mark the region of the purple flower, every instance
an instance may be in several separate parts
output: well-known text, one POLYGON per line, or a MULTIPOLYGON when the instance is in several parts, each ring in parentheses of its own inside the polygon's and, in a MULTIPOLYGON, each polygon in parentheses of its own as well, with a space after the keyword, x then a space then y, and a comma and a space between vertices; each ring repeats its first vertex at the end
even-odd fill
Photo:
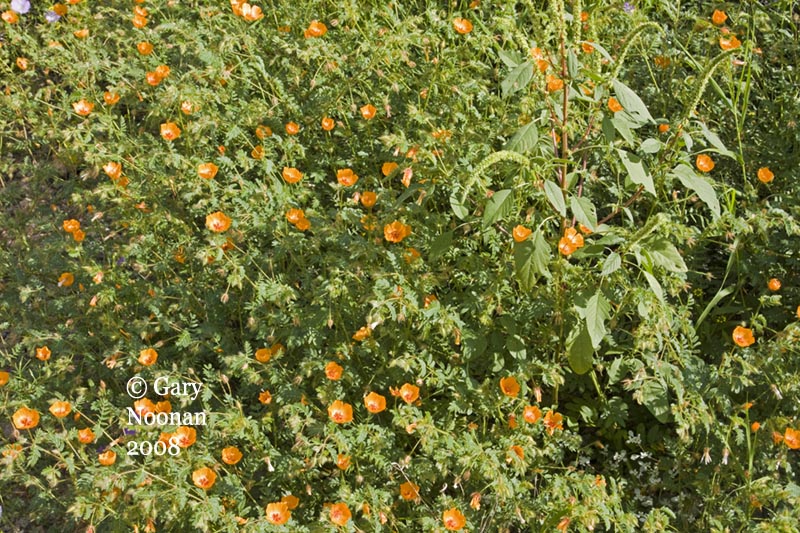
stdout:
POLYGON ((48 23, 54 23, 58 21, 61 17, 55 11, 49 10, 45 13, 45 18, 48 23))
POLYGON ((634 6, 630 3, 632 2, 625 2, 623 6, 623 10, 627 13, 631 14, 634 10, 634 6))
POLYGON ((29 0, 12 0, 10 6, 11 9, 19 14, 25 14, 29 12, 31 6, 29 0))
POLYGON ((128 436, 130 435, 134 435, 136 434, 136 430, 128 429, 123 429, 124 435, 128 436))
POLYGON ((126 261, 125 257, 120 257, 117 261, 116 263, 118 267, 119 266, 121 265, 126 261))

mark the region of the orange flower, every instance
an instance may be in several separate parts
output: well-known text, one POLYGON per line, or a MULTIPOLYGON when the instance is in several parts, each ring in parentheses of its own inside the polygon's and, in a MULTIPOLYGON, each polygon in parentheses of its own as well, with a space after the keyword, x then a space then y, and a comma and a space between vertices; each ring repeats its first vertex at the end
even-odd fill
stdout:
POLYGON ((67 416, 71 411, 71 406, 70 402, 66 401, 55 401, 50 405, 49 411, 57 418, 63 418, 67 416))
POLYGON ((7 384, 10 378, 10 374, 8 372, 4 371, 0 371, 0 386, 3 386, 7 384))
POLYGON ((588 54, 593 52, 594 50, 594 46, 589 42, 585 42, 581 44, 581 47, 583 52, 588 54))
POLYGON ((616 113, 623 110, 623 108, 616 98, 612 97, 610 97, 607 102, 608 109, 615 113, 616 113))
POLYGON ((261 348, 255 351, 255 356, 256 360, 260 362, 264 363, 268 362, 271 358, 272 352, 270 348, 261 348))
POLYGON ((184 114, 189 115, 195 110, 193 103, 190 101, 186 100, 181 103, 181 110, 184 114))
POLYGON ((2 13, 2 20, 9 24, 14 24, 19 21, 19 17, 16 12, 11 10, 7 10, 2 13))
POLYGON ((287 211, 286 216, 287 220, 292 224, 296 224, 300 221, 304 219, 305 217, 303 210, 294 208, 287 211))
POLYGON ((203 467, 192 472, 192 479, 195 486, 204 490, 210 489, 214 484, 216 480, 216 475, 214 471, 207 467, 203 467))
POLYGON ((139 363, 145 366, 150 366, 157 361, 158 355, 156 351, 152 348, 148 348, 140 351, 138 359, 139 363))
POLYGON ((163 139, 170 141, 177 139, 180 135, 181 131, 175 122, 168 122, 160 124, 160 133, 163 139))
POLYGON ((281 501, 268 504, 265 510, 266 512, 266 517, 269 522, 276 525, 284 525, 291 517, 291 513, 289 510, 287 503, 281 501))
POLYGON ((411 234, 411 227, 396 220, 391 223, 384 226, 384 238, 388 241, 394 243, 398 243, 411 234))
POLYGON ((370 208, 374 206, 376 202, 377 197, 376 193, 369 191, 364 191, 360 196, 360 201, 365 207, 370 208))
POLYGON ((419 486, 412 482, 408 481, 402 484, 401 484, 399 488, 401 497, 407 501, 416 500, 419 496, 419 486))
POLYGON ((133 10, 135 15, 137 15, 145 17, 149 15, 149 13, 147 9, 143 7, 139 6, 134 6, 133 10))
POLYGON ((548 92, 555 92, 563 89, 564 85, 564 81, 556 76, 552 75, 548 75, 546 78, 546 87, 548 92))
POLYGON ((325 370, 325 374, 328 379, 333 380, 337 380, 341 379, 343 372, 343 367, 333 361, 327 363, 325 370))
POLYGON ((537 67, 543 74, 549 66, 549 61, 545 57, 543 52, 540 48, 537 47, 530 49, 530 56, 537 62, 537 67))
POLYGON ((162 64, 157 67, 155 71, 156 73, 162 80, 168 77, 171 71, 170 67, 162 64))
POLYGON ((399 395, 408 405, 414 402, 419 398, 419 387, 408 383, 406 383, 400 388, 399 395))
POLYGON ((171 404, 168 400, 164 400, 164 401, 157 402, 155 405, 155 411, 158 413, 169 413, 173 410, 171 404))
POLYGON ((357 341, 362 341, 371 336, 371 330, 368 326, 364 326, 359 329, 355 334, 351 338, 357 341))
POLYGON ((303 231, 307 231, 310 227, 310 222, 308 219, 304 218, 297 222, 295 226, 298 230, 303 231))
POLYGON ((500 380, 500 386, 501 390, 506 396, 513 397, 517 397, 520 391, 520 386, 516 378, 512 376, 508 376, 500 380))
POLYGON ((112 450, 108 450, 98 455, 98 459, 99 463, 104 466, 109 466, 114 464, 116 460, 116 453, 112 450))
POLYGON ((566 229, 564 235, 559 242, 559 252, 566 256, 570 255, 580 248, 584 246, 584 237, 573 228, 571 227, 566 229))
POLYGON ((335 122, 334 119, 327 117, 323 117, 321 121, 321 126, 324 131, 329 131, 333 130, 335 126, 335 122))
POLYGON ((302 179, 303 175, 298 169, 291 167, 283 167, 282 176, 285 181, 290 184, 294 184, 299 182, 302 179))
POLYGON ((704 154, 699 154, 696 159, 696 166, 700 171, 705 172, 710 172, 715 167, 715 163, 709 156, 704 154))
POLYGON ((800 430, 797 430, 787 427, 783 437, 783 441, 788 448, 796 450, 800 448, 800 430))
POLYGON ((285 130, 288 135, 295 135, 300 132, 300 128, 298 124, 290 121, 290 122, 285 125, 285 130))
POLYGON ((308 27, 304 32, 304 37, 306 38, 321 37, 325 35, 327 31, 326 25, 316 20, 313 20, 308 27))
POLYGON ((519 426, 516 420, 516 415, 511 413, 508 417, 508 425, 509 429, 515 429, 519 426))
POLYGON ((85 237, 85 233, 81 230, 77 230, 72 234, 75 241, 77 242, 81 242, 83 241, 85 237))
POLYGON ((732 333, 732 337, 736 345, 743 347, 747 347, 753 344, 755 341, 752 330, 741 326, 737 326, 732 333))
POLYGON ((294 509, 299 505, 299 500, 295 495, 290 494, 282 497, 281 502, 285 503, 290 511, 294 509))
POLYGON ((366 120, 371 120, 375 115, 377 111, 375 107, 370 104, 368 104, 361 107, 360 110, 362 117, 366 120))
POLYGON ((84 444, 89 444, 95 441, 95 435, 90 428, 85 428, 78 431, 78 441, 84 444))
POLYGON ((443 512, 442 519, 446 529, 452 531, 457 531, 462 529, 466 525, 466 521, 465 517, 458 509, 453 507, 443 512))
POLYGON ((159 76, 157 72, 152 71, 148 71, 146 74, 146 81, 149 85, 154 86, 159 85, 162 80, 161 76, 159 76))
POLYGON ((262 9, 258 6, 252 5, 248 3, 243 3, 241 6, 242 16, 245 20, 250 21, 256 21, 262 18, 263 14, 262 9))
POLYGON ((516 455, 520 460, 524 460, 524 449, 520 446, 516 445, 512 445, 509 449, 509 453, 510 452, 516 455))
POLYGON ((719 38, 719 43, 720 47, 723 51, 727 51, 739 48, 741 45, 741 43, 735 35, 731 35, 730 37, 723 36, 719 38))
POLYGON ((471 495, 470 506, 473 510, 480 510, 481 506, 481 495, 479 492, 475 492, 471 495))
POLYGON ((76 102, 73 102, 72 106, 75 113, 81 116, 88 116, 93 110, 94 104, 84 99, 82 99, 76 102))
POLYGON ((349 509, 345 503, 340 502, 335 504, 331 505, 329 512, 330 520, 335 524, 339 526, 344 526, 349 521, 351 517, 351 513, 349 509))
POLYGON ((763 183, 769 183, 773 181, 774 175, 772 171, 767 167, 763 167, 758 170, 757 175, 758 179, 763 183))
POLYGON ((46 361, 50 358, 51 354, 50 349, 46 346, 38 347, 35 354, 36 358, 42 361, 46 361))
POLYGON ((529 405, 524 408, 523 417, 524 420, 529 423, 536 423, 542 416, 541 410, 536 406, 529 405))
POLYGON ((670 129, 670 125, 665 123, 663 123, 658 125, 658 130, 660 133, 665 133, 669 131, 670 129))
POLYGON ((28 59, 23 57, 20 57, 16 58, 16 64, 19 69, 24 71, 28 69, 28 59))
POLYGON ((337 457, 336 464, 339 469, 344 471, 348 469, 350 465, 351 460, 350 456, 343 454, 338 454, 337 457))
POLYGON ((751 425, 751 431, 754 433, 758 431, 760 429, 761 425, 758 421, 754 421, 751 425))
POLYGON ((394 170, 398 168, 398 163, 394 162, 385 162, 382 166, 381 171, 384 176, 388 177, 394 170))
POLYGON ((780 281, 776 278, 773 278, 769 280, 768 285, 768 289, 771 291, 775 292, 779 290, 780 290, 781 286, 782 286, 780 281))
POLYGON ((357 175, 349 168, 337 170, 337 180, 339 184, 345 187, 349 187, 354 185, 359 179, 357 175))
POLYGON ((455 18, 452 22, 454 29, 460 34, 466 34, 470 33, 473 29, 473 24, 469 20, 462 18, 455 18))
POLYGON ((264 155, 264 147, 261 145, 257 145, 252 149, 251 153, 251 157, 258 160, 262 159, 264 155))
POLYGON ((370 392, 364 399, 364 404, 367 410, 371 413, 376 414, 381 412, 385 410, 386 406, 386 398, 382 395, 375 392, 370 392))
POLYGON ((797 308, 796 313, 797 318, 800 320, 800 304, 797 308))
POLYGON ((80 229, 80 222, 74 219, 63 220, 62 226, 64 230, 68 233, 72 233, 80 229))
POLYGON ((154 413, 156 409, 155 405, 150 399, 144 398, 134 402, 134 411, 141 417, 148 413, 154 413))
POLYGON ((12 416, 12 420, 15 428, 20 430, 25 429, 32 429, 38 425, 40 416, 38 411, 24 407, 22 407, 15 412, 12 416))
POLYGON ((198 171, 198 176, 204 179, 208 180, 213 179, 216 175, 218 171, 218 166, 213 163, 209 162, 207 163, 199 164, 197 171, 198 171))
POLYGON ((328 408, 328 413, 331 420, 338 424, 342 424, 351 422, 353 418, 352 413, 352 406, 349 404, 340 400, 335 400, 328 408))
POLYGON ((210 230, 218 233, 223 232, 230 228, 232 220, 221 211, 218 211, 206 216, 206 227, 210 230))
POLYGON ((271 393, 269 391, 265 390, 260 393, 258 398, 260 402, 261 403, 267 405, 271 403, 272 399, 271 393))
POLYGON ((528 239, 532 232, 531 230, 521 225, 517 225, 512 232, 513 239, 517 242, 523 242, 528 239))
POLYGON ((58 287, 67 287, 71 286, 74 282, 74 275, 68 272, 63 272, 60 276, 58 280, 58 287))
POLYGON ((545 416, 544 420, 544 424, 547 429, 549 435, 552 435, 556 429, 563 430, 563 419, 562 415, 556 412, 551 410, 545 416))
POLYGON ((179 447, 183 448, 187 448, 196 442, 196 430, 193 428, 185 426, 179 426, 173 435, 174 441, 179 447))
POLYGON ((148 21, 146 17, 137 14, 133 17, 132 22, 133 26, 137 28, 137 29, 141 29, 145 27, 147 25, 148 21))
POLYGON ((231 446, 223 449, 221 455, 223 462, 229 465, 235 465, 242 459, 243 455, 237 447, 231 446))
POLYGON ((571 520, 569 517, 563 516, 560 521, 556 527, 556 529, 562 532, 563 533, 567 531, 568 527, 571 522, 571 520))
POLYGON ((403 170, 403 176, 401 180, 401 182, 406 188, 410 186, 411 180, 413 173, 413 172, 412 168, 408 167, 403 170))
POLYGON ((144 55, 148 55, 152 53, 153 51, 153 45, 150 43, 146 41, 142 41, 137 44, 137 50, 140 54, 144 55))
POLYGON ((103 167, 104 172, 108 175, 111 179, 116 180, 121 176, 121 171, 122 169, 121 164, 114 162, 107 162, 103 167))
POLYGON ((115 104, 119 101, 120 97, 119 94, 112 92, 106 91, 103 96, 105 104, 110 106, 115 104))
POLYGON ((272 135, 272 131, 270 127, 262 125, 259 125, 255 131, 256 136, 260 139, 264 139, 272 135))
POLYGON ((720 10, 715 10, 712 15, 712 23, 719 26, 723 25, 728 18, 725 12, 720 10))

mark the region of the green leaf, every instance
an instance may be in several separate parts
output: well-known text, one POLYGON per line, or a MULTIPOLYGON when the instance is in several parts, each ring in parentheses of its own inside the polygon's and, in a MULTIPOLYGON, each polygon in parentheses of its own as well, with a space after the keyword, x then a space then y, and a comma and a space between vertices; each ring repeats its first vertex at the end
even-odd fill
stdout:
POLYGON ((544 184, 544 188, 546 196, 551 204, 562 217, 565 217, 567 212, 566 205, 562 190, 554 181, 546 180, 544 184))
POLYGON ((511 51, 499 50, 498 55, 502 62, 509 68, 513 69, 517 67, 522 61, 522 57, 518 53, 511 51))
POLYGON ((652 379, 645 382, 641 389, 642 393, 642 400, 645 406, 660 423, 667 423, 670 419, 670 403, 669 405, 667 390, 664 384, 657 380, 652 379))
POLYGON ((656 194, 652 177, 643 165, 641 158, 634 154, 629 153, 621 149, 616 149, 633 183, 644 186, 645 190, 655 196, 656 194))
POLYGON ((610 120, 614 127, 631 147, 635 145, 635 138, 633 132, 631 131, 632 123, 621 115, 617 114, 612 118, 610 120))
POLYGON ((653 138, 649 138, 644 140, 641 144, 641 150, 645 153, 651 154, 659 152, 663 144, 658 140, 653 138))
POLYGON ((736 154, 726 148, 720 138, 706 126, 703 122, 699 122, 702 134, 711 145, 722 155, 739 160, 736 154))
POLYGON ((609 384, 613 384, 621 380, 624 375, 628 372, 627 363, 626 365, 624 359, 620 357, 620 358, 615 359, 607 369, 608 376, 609 380, 609 384))
POLYGON ((514 205, 514 198, 511 189, 504 189, 494 193, 487 203, 484 211, 483 222, 484 227, 488 226, 501 219, 505 216, 510 213, 514 205))
POLYGON ((685 187, 695 192, 698 196, 710 209, 715 220, 719 218, 721 213, 719 201, 711 181, 707 178, 698 175, 687 165, 681 164, 672 169, 672 175, 678 178, 685 187))
POLYGON ((577 374, 584 374, 592 368, 594 349, 592 345, 592 340, 586 327, 582 325, 579 332, 571 344, 568 349, 568 360, 571 368, 577 374))
POLYGON ((457 194, 455 190, 450 194, 450 202, 451 208, 456 217, 463 221, 469 215, 469 211, 464 205, 458 194, 457 194))
POLYGON ((621 264, 621 256, 616 252, 612 252, 605 260, 601 274, 602 277, 608 276, 620 268, 621 264))
POLYGON ((571 196, 571 208, 576 219, 579 222, 593 231, 596 231, 597 219, 596 209, 590 200, 584 197, 571 196))
POLYGON ((521 127, 507 143, 503 149, 513 151, 520 153, 525 153, 535 147, 538 141, 538 130, 535 121, 532 121, 521 127))
POLYGON ((614 90, 620 103, 624 109, 624 112, 630 116, 638 126, 654 122, 653 119, 644 103, 634 91, 618 80, 613 80, 614 90))
POLYGON ((687 272, 687 267, 682 257, 675 246, 668 240, 663 237, 656 237, 649 240, 642 245, 643 250, 650 258, 654 265, 660 266, 672 272, 687 272))
POLYGON ((606 332, 605 322, 609 317, 611 306, 599 288, 587 303, 585 319, 588 333, 591 339, 592 346, 595 348, 599 347, 606 332))
POLYGON ((532 79, 534 70, 532 61, 528 60, 512 69, 508 76, 501 82, 501 86, 502 94, 504 98, 516 92, 525 88, 532 79))
POLYGON ((606 142, 610 144, 614 142, 615 136, 615 125, 611 117, 607 116, 603 116, 602 125, 602 129, 604 136, 606 142))
POLYGON ((550 248, 541 231, 536 231, 529 239, 520 243, 516 243, 514 249, 515 271, 516 276, 522 290, 527 291, 531 289, 536 283, 538 276, 549 277, 549 271, 547 267, 551 257, 550 248))
POLYGON ((660 284, 656 278, 650 273, 644 270, 643 269, 643 273, 651 288, 657 297, 662 303, 665 302, 663 290, 660 284))
POLYGON ((507 337, 506 343, 506 347, 512 356, 517 359, 524 359, 526 355, 526 346, 523 340, 517 335, 511 335, 507 337))
POLYGON ((450 246, 452 242, 453 232, 449 231, 437 236, 430 246, 429 260, 434 260, 443 254, 450 246))

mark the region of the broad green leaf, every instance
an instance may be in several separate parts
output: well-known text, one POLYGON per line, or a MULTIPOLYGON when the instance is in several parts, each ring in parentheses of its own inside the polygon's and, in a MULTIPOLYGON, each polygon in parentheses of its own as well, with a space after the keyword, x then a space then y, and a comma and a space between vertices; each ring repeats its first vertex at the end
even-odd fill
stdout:
POLYGON ((536 231, 529 239, 521 243, 516 243, 514 249, 515 271, 516 276, 522 290, 527 291, 531 289, 535 284, 539 276, 549 277, 548 264, 551 257, 550 248, 541 231, 536 231))
POLYGON ((616 149, 627 171, 632 182, 639 185, 643 185, 646 191, 655 196, 656 194, 652 177, 643 165, 641 158, 634 154, 629 153, 621 149, 616 149))
POLYGON ((577 56, 571 48, 567 57, 567 64, 569 77, 572 79, 578 78, 579 74, 580 67, 580 63, 577 56))
POLYGON ((593 231, 596 231, 597 219, 596 208, 589 199, 583 197, 572 196, 570 204, 574 215, 578 222, 579 222, 593 231))
POLYGON ((618 80, 616 78, 613 82, 614 90, 618 100, 624 109, 624 112, 631 116, 638 126, 653 122, 653 119, 644 103, 634 91, 618 80))
POLYGON ((441 234, 433 241, 430 248, 429 259, 432 260, 437 258, 443 254, 450 246, 452 241, 453 234, 452 230, 441 234))
POLYGON ((628 371, 627 365, 622 357, 619 357, 612 362, 607 368, 608 377, 609 379, 609 384, 613 384, 621 380, 622 378, 628 371))
POLYGON ((503 149, 521 153, 525 153, 535 147, 538 141, 538 130, 535 121, 532 121, 521 127, 507 143, 503 149))
POLYGON ((705 319, 710 312, 719 302, 723 298, 730 294, 735 290, 731 287, 726 287, 718 292, 707 305, 703 311, 700 316, 694 324, 695 329, 699 328, 700 325, 705 319))
POLYGON ((621 264, 621 256, 616 252, 612 252, 605 260, 601 274, 601 276, 607 276, 611 274, 620 268, 621 264))
POLYGON ((604 136, 606 142, 610 144, 614 142, 615 136, 615 125, 610 117, 606 115, 602 121, 602 129, 604 136))
POLYGON ((687 267, 682 257, 677 249, 670 241, 663 237, 655 237, 642 244, 642 248, 650 258, 654 265, 660 266, 672 272, 687 272, 687 267))
POLYGON ((550 203, 562 217, 565 217, 567 212, 566 205, 562 190, 556 183, 546 179, 544 186, 545 193, 550 203))
POLYGON ((488 226, 501 219, 505 216, 510 213, 514 205, 514 198, 511 190, 506 189, 495 192, 488 201, 485 208, 483 219, 483 225, 488 226))
POLYGON ((720 217, 720 205, 715 191, 709 179, 698 175, 687 165, 681 164, 672 169, 672 174, 680 180, 684 187, 693 190, 704 203, 708 206, 712 213, 715 220, 720 217))
POLYGON ((636 140, 631 128, 633 124, 621 115, 618 114, 610 119, 614 127, 630 146, 634 146, 636 140))
POLYGON ((662 143, 656 139, 652 138, 648 138, 641 143, 641 150, 645 153, 651 154, 656 153, 662 148, 662 143))
POLYGON ((526 355, 526 346, 523 340, 517 335, 511 335, 507 337, 506 343, 506 347, 509 352, 514 358, 519 359, 524 359, 526 355))
POLYGON ((465 207, 461 199, 459 194, 454 191, 450 196, 450 202, 451 208, 456 217, 463 221, 469 214, 469 210, 465 207))
POLYGON ((651 288, 657 297, 662 303, 665 302, 663 290, 660 284, 656 278, 651 274, 643 269, 643 273, 651 288))
POLYGON ((498 55, 501 60, 508 68, 513 69, 517 67, 522 61, 522 57, 518 53, 511 51, 499 50, 498 55))
POLYGON ((501 86, 502 94, 504 98, 516 92, 525 88, 532 79, 534 70, 532 61, 528 60, 512 69, 508 76, 501 82, 501 86))
POLYGON ((591 339, 592 346, 595 348, 599 347, 606 332, 605 322, 609 317, 611 306, 600 289, 588 300, 586 311, 586 324, 588 333, 591 339))
POLYGON ((666 388, 663 383, 654 379, 650 379, 643 384, 642 389, 642 400, 645 406, 660 423, 667 423, 670 419, 670 407, 666 388))
POLYGON ((592 368, 594 349, 592 345, 592 340, 585 326, 580 326, 580 330, 568 349, 568 360, 571 368, 577 374, 584 374, 592 368))
POLYGON ((703 135, 706 139, 713 147, 717 149, 720 154, 734 159, 738 159, 737 155, 731 151, 726 148, 720 138, 706 126, 703 122, 699 122, 700 127, 703 135))

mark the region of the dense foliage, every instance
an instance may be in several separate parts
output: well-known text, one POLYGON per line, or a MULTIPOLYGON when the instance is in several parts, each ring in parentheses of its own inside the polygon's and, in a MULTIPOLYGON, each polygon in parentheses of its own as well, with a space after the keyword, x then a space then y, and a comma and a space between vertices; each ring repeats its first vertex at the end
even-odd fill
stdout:
POLYGON ((1 6, 0 47, 0 422, 2 429, 0 528, 5 531, 411 531, 795 531, 800 517, 800 78, 797 1, 690 2, 590 0, 329 2, 153 1, 118 2, 14 0, 1 6), (135 402, 130 379, 143 378, 148 394, 135 402))

